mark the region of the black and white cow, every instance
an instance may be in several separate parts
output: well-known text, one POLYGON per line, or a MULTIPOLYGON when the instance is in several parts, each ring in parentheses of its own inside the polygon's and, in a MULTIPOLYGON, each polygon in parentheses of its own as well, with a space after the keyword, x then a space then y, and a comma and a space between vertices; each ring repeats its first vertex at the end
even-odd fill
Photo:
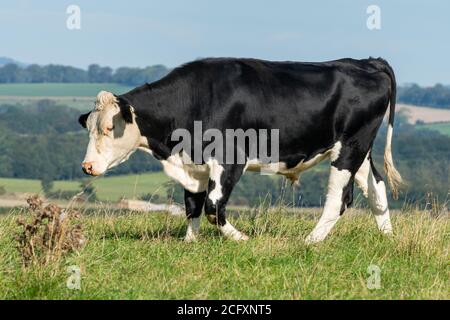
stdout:
MULTIPOLYGON (((212 58, 191 62, 175 69, 161 80, 141 86, 125 94, 117 96, 103 90, 98 94, 94 110, 79 117, 79 123, 89 130, 90 139, 82 166, 86 174, 99 175, 126 160, 137 148, 147 152, 161 161, 165 172, 184 186, 186 211, 188 220, 187 241, 195 240, 199 230, 199 220, 203 207, 209 221, 217 225, 226 237, 236 240, 245 240, 249 238, 234 228, 225 218, 226 205, 235 184, 246 170, 259 171, 269 167, 292 180, 297 179, 300 173, 326 158, 330 159, 331 165, 327 196, 323 213, 318 223, 306 240, 309 244, 323 240, 352 201, 354 181, 368 198, 379 228, 384 233, 392 233, 385 186, 381 176, 375 168, 371 156, 373 142, 389 105, 390 111, 384 160, 387 178, 395 196, 402 179, 393 164, 391 150, 396 94, 396 84, 393 70, 385 60, 371 58, 362 60, 344 59, 320 63, 275 62, 252 59, 212 58), (212 156, 199 162, 190 162, 191 150, 173 151, 178 142, 173 139, 174 131, 181 128, 193 134, 195 121, 201 121, 202 130, 214 129, 224 133, 228 129, 278 130, 278 160, 275 166, 250 157, 245 149, 245 163, 225 163, 212 156)), ((204 149, 206 145, 204 140, 200 147, 204 149)), ((223 148, 224 152, 230 152, 229 148, 223 148)))

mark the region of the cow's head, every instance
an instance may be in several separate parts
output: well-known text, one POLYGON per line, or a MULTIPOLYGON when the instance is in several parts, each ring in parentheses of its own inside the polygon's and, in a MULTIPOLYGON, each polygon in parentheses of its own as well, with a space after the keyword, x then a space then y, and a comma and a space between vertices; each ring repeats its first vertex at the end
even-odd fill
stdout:
POLYGON ((105 171, 127 160, 132 153, 138 148, 141 140, 140 132, 135 120, 134 108, 125 100, 116 96, 109 92, 101 91, 97 96, 96 102, 94 110, 79 117, 79 123, 89 131, 89 141, 85 157, 82 164, 82 168, 85 173, 94 176, 103 174, 105 171))

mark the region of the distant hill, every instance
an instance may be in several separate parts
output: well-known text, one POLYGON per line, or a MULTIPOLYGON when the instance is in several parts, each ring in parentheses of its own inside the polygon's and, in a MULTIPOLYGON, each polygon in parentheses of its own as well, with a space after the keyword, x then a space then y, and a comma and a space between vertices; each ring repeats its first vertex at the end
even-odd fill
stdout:
POLYGON ((14 59, 7 57, 0 57, 0 66, 2 66, 8 64, 15 64, 19 66, 20 67, 26 67, 28 64, 14 60, 14 59))

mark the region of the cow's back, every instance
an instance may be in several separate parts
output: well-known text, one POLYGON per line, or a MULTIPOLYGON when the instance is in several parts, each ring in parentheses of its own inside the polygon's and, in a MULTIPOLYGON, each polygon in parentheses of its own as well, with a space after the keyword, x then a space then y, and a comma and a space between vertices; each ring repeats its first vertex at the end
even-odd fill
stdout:
POLYGON ((231 129, 278 129, 280 140, 280 157, 290 159, 293 164, 303 158, 310 158, 318 152, 328 149, 336 142, 345 131, 345 125, 354 126, 351 122, 366 117, 371 117, 373 113, 385 113, 386 102, 374 105, 374 101, 388 96, 389 79, 372 64, 371 59, 361 60, 346 59, 319 63, 285 62, 276 62, 253 59, 210 58, 192 62, 175 71, 178 76, 186 77, 192 88, 193 95, 189 113, 197 116, 203 123, 203 129, 216 128, 220 130, 231 129))

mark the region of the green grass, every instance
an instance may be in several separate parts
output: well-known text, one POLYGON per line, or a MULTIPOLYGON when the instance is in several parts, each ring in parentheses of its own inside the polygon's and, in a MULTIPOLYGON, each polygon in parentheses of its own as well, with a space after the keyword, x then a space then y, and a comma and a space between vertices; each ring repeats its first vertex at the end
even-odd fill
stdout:
POLYGON ((83 111, 92 109, 95 98, 99 91, 104 90, 110 91, 116 94, 121 94, 133 89, 131 87, 113 83, 16 83, 14 84, 0 84, 0 104, 8 104, 27 105, 32 104, 41 99, 50 99, 59 105, 63 105, 83 111))
POLYGON ((224 240, 215 227, 203 220, 199 242, 187 244, 181 241, 186 230, 184 219, 163 214, 147 214, 127 213, 84 216, 81 220, 88 238, 85 248, 45 267, 35 266, 25 270, 21 268, 21 262, 13 239, 16 215, 8 215, 0 218, 0 299, 265 299, 450 299, 449 239, 450 227, 448 217, 432 218, 425 212, 397 215, 392 219, 396 234, 392 237, 385 237, 378 232, 372 217, 368 213, 344 215, 325 242, 310 247, 302 241, 317 221, 301 216, 289 214, 282 208, 268 212, 264 210, 256 216, 247 215, 229 220, 252 237, 248 242, 240 243, 224 240), (81 267, 81 290, 71 290, 66 287, 67 267, 72 265, 81 267), (380 289, 367 288, 368 268, 371 264, 381 268, 380 289))
POLYGON ((7 104, 18 106, 27 106, 36 104, 36 102, 44 99, 48 99, 54 102, 56 105, 73 108, 82 111, 92 110, 95 100, 95 96, 89 97, 39 97, 13 96, 0 96, 0 105, 7 104))
MULTIPOLYGON (((16 192, 17 193, 39 193, 41 190, 41 185, 40 180, 26 179, 4 178, 0 178, 0 186, 3 186, 7 192, 12 193, 16 192)), ((77 190, 78 183, 74 181, 55 181, 55 189, 68 190, 77 190)))
POLYGON ((439 131, 441 134, 445 135, 450 136, 450 123, 435 123, 433 124, 428 124, 418 125, 417 127, 420 129, 426 129, 439 131))
POLYGON ((98 196, 100 200, 115 201, 122 197, 130 198, 134 198, 144 194, 155 194, 164 195, 165 193, 164 183, 169 181, 169 179, 162 171, 158 172, 142 174, 105 177, 99 178, 93 183, 96 187, 98 196))
POLYGON ((110 91, 117 94, 122 94, 131 89, 131 87, 113 83, 15 83, 13 84, 0 84, 0 96, 16 96, 27 97, 31 96, 44 97, 90 97, 95 97, 99 91, 104 90, 110 91))
MULTIPOLYGON (((165 188, 160 186, 169 181, 169 178, 162 172, 150 173, 131 175, 105 177, 95 178, 93 183, 96 188, 99 200, 106 201, 118 201, 121 197, 132 198, 136 198, 140 195, 147 194, 152 194, 165 195, 165 188)), ((40 180, 5 178, 0 178, 0 186, 4 187, 8 193, 39 193, 41 190, 40 180)), ((54 184, 54 190, 73 191, 80 189, 78 181, 56 181, 54 184)))

